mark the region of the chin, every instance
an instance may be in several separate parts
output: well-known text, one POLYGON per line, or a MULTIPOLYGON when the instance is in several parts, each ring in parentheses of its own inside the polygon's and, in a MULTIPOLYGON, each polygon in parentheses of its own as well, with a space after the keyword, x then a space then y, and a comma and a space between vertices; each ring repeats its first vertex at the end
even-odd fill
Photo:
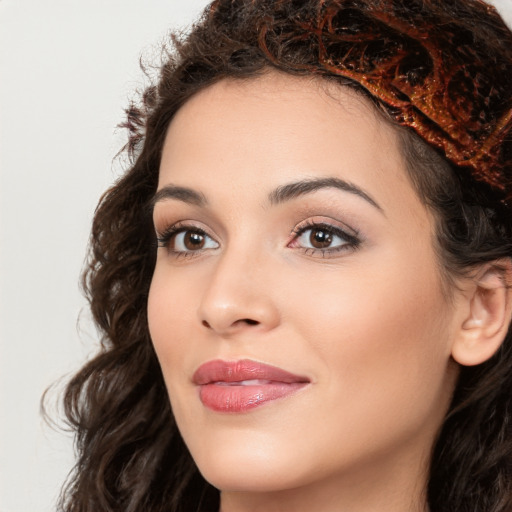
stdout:
POLYGON ((303 476, 301 470, 303 466, 298 459, 298 450, 283 446, 276 448, 276 442, 268 439, 264 440, 259 436, 240 436, 235 434, 224 444, 214 437, 209 447, 204 446, 196 447, 192 446, 191 452, 200 472, 209 483, 220 490, 227 490, 241 492, 272 492, 295 487, 300 484, 303 476))
POLYGON ((279 469, 279 465, 275 465, 268 463, 248 461, 244 463, 239 462, 236 466, 226 467, 226 464, 208 464, 207 467, 199 467, 200 472, 209 483, 221 491, 265 493, 276 492, 299 487, 302 483, 296 475, 291 475, 290 469, 279 469))

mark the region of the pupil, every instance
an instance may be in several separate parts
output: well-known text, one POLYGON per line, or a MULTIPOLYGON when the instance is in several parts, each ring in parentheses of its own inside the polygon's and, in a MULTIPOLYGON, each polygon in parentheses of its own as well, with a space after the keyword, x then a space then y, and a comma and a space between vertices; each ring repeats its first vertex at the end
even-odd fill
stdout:
POLYGON ((332 234, 327 232, 323 230, 315 230, 311 232, 310 241, 314 248, 324 248, 329 246, 332 242, 332 234))
POLYGON ((188 232, 185 237, 184 242, 185 245, 187 249, 191 249, 192 250, 200 248, 204 245, 204 237, 202 234, 195 232, 188 232))

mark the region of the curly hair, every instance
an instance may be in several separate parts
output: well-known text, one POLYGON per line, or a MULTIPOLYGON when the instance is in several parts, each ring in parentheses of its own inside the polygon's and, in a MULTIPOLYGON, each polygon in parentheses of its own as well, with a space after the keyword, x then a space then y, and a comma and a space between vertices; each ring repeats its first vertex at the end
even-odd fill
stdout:
MULTIPOLYGON (((125 175, 102 196, 94 218, 89 261, 82 280, 96 324, 102 333, 102 350, 69 381, 64 397, 65 415, 76 433, 77 463, 58 506, 65 512, 170 512, 218 509, 219 492, 202 478, 177 430, 161 372, 148 331, 146 307, 157 247, 148 207, 157 187, 159 165, 166 129, 180 107, 198 91, 224 78, 250 79, 272 68, 295 75, 314 75, 354 89, 369 99, 399 134, 410 177, 421 199, 437 218, 437 251, 447 276, 465 272, 481 263, 512 256, 512 217, 509 203, 512 193, 512 34, 492 7, 479 0, 227 0, 215 0, 187 35, 172 35, 157 80, 143 92, 140 102, 129 106, 124 124, 130 135, 125 149, 131 164, 125 175)), ((428 485, 428 503, 432 512, 511 512, 512 506, 512 338, 510 331, 498 352, 486 363, 473 367, 462 367, 452 402, 433 449, 428 485)))

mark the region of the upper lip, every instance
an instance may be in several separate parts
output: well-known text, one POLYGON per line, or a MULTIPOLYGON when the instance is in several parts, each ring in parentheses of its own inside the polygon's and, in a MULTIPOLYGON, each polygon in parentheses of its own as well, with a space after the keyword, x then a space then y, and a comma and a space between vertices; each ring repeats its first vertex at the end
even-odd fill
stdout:
POLYGON ((201 365, 195 372, 192 379, 194 384, 199 385, 203 385, 218 382, 240 382, 250 380, 264 380, 285 383, 306 383, 311 381, 306 377, 294 374, 280 368, 251 360, 246 359, 244 360, 232 361, 212 360, 201 365))

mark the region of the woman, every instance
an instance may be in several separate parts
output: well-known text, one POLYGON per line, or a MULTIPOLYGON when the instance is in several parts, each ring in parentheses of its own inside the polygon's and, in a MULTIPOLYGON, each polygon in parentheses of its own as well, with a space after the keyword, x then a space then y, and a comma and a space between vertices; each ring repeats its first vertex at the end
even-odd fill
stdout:
POLYGON ((66 389, 67 417, 77 432, 79 459, 61 508, 70 511, 263 510, 493 512, 512 510, 511 339, 512 224, 509 206, 512 163, 512 35, 493 9, 479 0, 431 0, 245 1, 217 0, 185 39, 176 38, 156 84, 145 91, 142 103, 127 110, 132 167, 102 199, 93 225, 91 262, 84 279, 97 324, 104 334, 104 350, 78 373, 66 389))

